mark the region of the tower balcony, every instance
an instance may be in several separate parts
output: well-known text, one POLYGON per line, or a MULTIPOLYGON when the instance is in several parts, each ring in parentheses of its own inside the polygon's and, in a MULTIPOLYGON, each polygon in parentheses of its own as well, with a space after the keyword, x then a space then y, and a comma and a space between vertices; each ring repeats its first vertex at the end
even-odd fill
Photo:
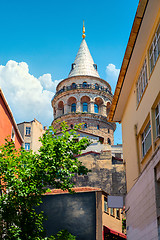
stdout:
POLYGON ((65 86, 58 91, 56 93, 53 98, 53 99, 60 94, 67 91, 79 89, 90 89, 97 90, 108 93, 112 98, 113 96, 113 95, 109 89, 109 88, 102 86, 98 84, 86 84, 88 83, 84 84, 85 83, 81 84, 73 84, 69 86, 65 86))

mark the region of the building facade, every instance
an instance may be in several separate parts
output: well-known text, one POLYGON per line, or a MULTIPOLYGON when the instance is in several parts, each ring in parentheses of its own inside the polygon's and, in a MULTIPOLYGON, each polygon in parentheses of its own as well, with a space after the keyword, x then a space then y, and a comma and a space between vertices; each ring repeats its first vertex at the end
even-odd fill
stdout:
POLYGON ((96 148, 94 144, 93 146, 89 147, 88 152, 87 150, 79 156, 78 155, 78 160, 82 162, 87 168, 91 170, 87 175, 82 176, 76 175, 74 178, 75 185, 78 187, 83 187, 87 186, 99 188, 103 189, 103 190, 109 194, 116 196, 116 195, 121 196, 125 196, 126 192, 126 188, 125 167, 123 161, 122 146, 113 145, 109 147, 106 149, 101 149, 102 145, 102 144, 98 143, 96 148))
POLYGON ((110 111, 108 120, 122 123, 123 153, 124 160, 126 164, 127 194, 126 199, 127 232, 128 239, 143 240, 160 239, 160 57, 160 1, 156 0, 141 0, 139 3, 124 57, 110 111))
POLYGON ((5 140, 8 136, 8 139, 13 141, 15 144, 16 149, 19 149, 21 146, 23 142, 23 139, 18 129, 17 125, 15 121, 11 110, 3 93, 1 87, 0 89, 0 145, 4 144, 5 142, 5 140))
POLYGON ((44 127, 44 130, 42 125, 38 120, 34 119, 33 121, 27 122, 23 122, 18 124, 18 128, 24 140, 22 147, 24 147, 24 149, 28 151, 29 150, 31 149, 32 150, 37 153, 41 145, 41 141, 40 143, 39 139, 44 133, 46 129, 46 127, 44 127))
POLYGON ((66 191, 63 191, 59 189, 55 189, 50 192, 45 194, 42 199, 43 203, 39 208, 39 210, 42 210, 47 217, 47 219, 44 223, 45 228, 47 231, 47 236, 53 235, 62 229, 66 229, 75 236, 77 240, 102 240, 113 239, 122 240, 127 238, 122 232, 122 214, 120 209, 114 209, 108 208, 107 203, 107 196, 109 195, 100 189, 91 187, 82 187, 80 188, 74 188, 75 194, 70 194, 66 191))

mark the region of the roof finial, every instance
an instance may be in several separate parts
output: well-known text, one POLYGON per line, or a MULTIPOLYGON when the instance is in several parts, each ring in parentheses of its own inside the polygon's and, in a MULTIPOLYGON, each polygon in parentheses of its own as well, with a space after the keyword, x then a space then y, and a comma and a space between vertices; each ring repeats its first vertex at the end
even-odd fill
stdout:
POLYGON ((85 32, 84 19, 83 22, 83 28, 82 33, 83 31, 82 38, 84 39, 86 37, 85 32))

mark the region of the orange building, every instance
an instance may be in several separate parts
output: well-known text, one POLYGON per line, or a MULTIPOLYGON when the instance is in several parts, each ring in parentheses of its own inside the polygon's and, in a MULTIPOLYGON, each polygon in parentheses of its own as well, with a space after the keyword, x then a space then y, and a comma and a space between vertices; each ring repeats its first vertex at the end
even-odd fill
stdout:
POLYGON ((21 147, 23 140, 13 116, 12 112, 9 106, 3 93, 1 87, 0 90, 0 145, 4 144, 5 142, 5 138, 10 137, 8 138, 15 142, 15 146, 17 149, 21 147))

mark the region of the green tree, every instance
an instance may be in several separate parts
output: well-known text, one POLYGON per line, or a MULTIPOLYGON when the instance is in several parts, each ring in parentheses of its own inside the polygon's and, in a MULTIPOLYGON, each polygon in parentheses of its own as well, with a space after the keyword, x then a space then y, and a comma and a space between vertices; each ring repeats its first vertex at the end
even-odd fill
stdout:
MULTIPOLYGON (((76 131, 79 126, 75 126, 74 130, 67 131, 68 127, 64 121, 62 124, 62 132, 58 136, 56 130, 49 126, 49 128, 40 140, 42 144, 38 154, 34 153, 31 151, 27 152, 24 149, 16 150, 13 142, 6 140, 6 144, 0 147, 0 225, 0 237, 4 239, 19 240, 24 240, 45 239, 45 233, 42 222, 43 222, 43 213, 36 214, 35 207, 42 203, 41 198, 42 194, 45 194, 48 190, 47 186, 52 186, 52 188, 59 188, 63 190, 67 189, 70 193, 73 186, 72 179, 75 173, 80 174, 87 174, 88 169, 82 165, 82 164, 75 156, 79 154, 90 144, 88 138, 83 138, 79 141, 74 141, 77 138, 76 131)), ((69 240, 73 238, 65 238, 69 240)))

